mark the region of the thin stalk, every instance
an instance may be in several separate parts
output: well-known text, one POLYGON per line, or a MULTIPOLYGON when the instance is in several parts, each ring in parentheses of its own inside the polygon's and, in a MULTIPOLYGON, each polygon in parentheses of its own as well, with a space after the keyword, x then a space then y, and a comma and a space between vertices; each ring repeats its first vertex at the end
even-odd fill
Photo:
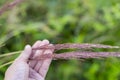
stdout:
POLYGON ((8 62, 4 64, 3 63, 0 67, 0 69, 4 67, 13 63, 13 61, 9 61, 11 62, 8 62))
POLYGON ((14 0, 13 2, 7 3, 4 5, 3 6, 0 10, 0 16, 5 12, 10 9, 11 9, 22 2, 24 0, 14 0))
POLYGON ((23 52, 21 51, 18 51, 14 52, 7 53, 0 55, 0 58, 3 57, 9 56, 19 53, 23 52))

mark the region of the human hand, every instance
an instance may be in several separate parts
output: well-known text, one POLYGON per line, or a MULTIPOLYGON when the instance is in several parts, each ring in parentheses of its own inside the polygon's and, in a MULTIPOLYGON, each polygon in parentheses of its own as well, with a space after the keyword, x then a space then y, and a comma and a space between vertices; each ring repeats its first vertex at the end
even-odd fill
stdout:
POLYGON ((50 62, 51 64, 51 59, 45 59, 38 61, 33 60, 37 57, 38 57, 43 54, 52 54, 54 50, 52 49, 42 49, 34 51, 32 51, 32 48, 38 48, 36 47, 46 46, 48 45, 53 46, 51 43, 50 45, 48 40, 44 40, 42 41, 37 41, 32 47, 29 45, 26 46, 24 50, 21 54, 14 62, 7 70, 5 76, 5 80, 44 80, 47 72, 49 68, 50 62), (29 58, 32 57, 33 61, 29 61, 29 58))

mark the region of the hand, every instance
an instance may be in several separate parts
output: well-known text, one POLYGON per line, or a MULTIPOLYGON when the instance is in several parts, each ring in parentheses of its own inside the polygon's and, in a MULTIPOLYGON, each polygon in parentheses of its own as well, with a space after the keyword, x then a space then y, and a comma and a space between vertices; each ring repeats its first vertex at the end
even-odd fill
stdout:
POLYGON ((33 51, 32 52, 32 48, 38 48, 36 47, 51 45, 51 46, 53 45, 48 43, 50 42, 48 40, 45 40, 41 41, 37 41, 32 47, 29 45, 26 46, 24 50, 21 54, 13 63, 7 70, 5 74, 5 79, 3 80, 44 80, 47 72, 49 68, 50 62, 51 64, 51 59, 46 59, 38 61, 32 60, 34 61, 29 61, 29 59, 31 56, 34 60, 37 56, 38 57, 43 54, 52 54, 54 50, 52 49, 44 49, 33 51))

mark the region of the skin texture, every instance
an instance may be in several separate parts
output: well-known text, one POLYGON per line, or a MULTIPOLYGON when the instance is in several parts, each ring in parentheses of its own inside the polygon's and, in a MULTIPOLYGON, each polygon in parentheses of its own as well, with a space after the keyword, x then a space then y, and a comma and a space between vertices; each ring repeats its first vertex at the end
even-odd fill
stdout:
POLYGON ((45 77, 50 65, 51 61, 51 59, 47 59, 41 60, 38 61, 34 60, 35 58, 40 56, 42 54, 52 54, 54 50, 52 49, 44 49, 36 50, 32 50, 32 48, 35 48, 43 46, 49 46, 47 45, 53 46, 51 43, 50 45, 48 40, 44 40, 42 41, 38 41, 31 47, 30 45, 26 45, 25 49, 24 50, 17 59, 16 58, 12 65, 8 68, 5 74, 5 79, 3 80, 45 80, 45 77), (28 61, 29 58, 32 58, 33 59, 32 61, 28 61))

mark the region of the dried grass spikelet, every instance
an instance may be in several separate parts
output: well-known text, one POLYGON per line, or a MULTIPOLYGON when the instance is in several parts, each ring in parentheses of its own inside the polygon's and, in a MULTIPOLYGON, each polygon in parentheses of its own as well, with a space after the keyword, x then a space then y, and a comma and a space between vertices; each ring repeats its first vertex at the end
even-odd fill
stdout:
POLYGON ((0 9, 0 16, 5 12, 10 9, 11 9, 22 2, 24 1, 22 0, 14 0, 13 2, 7 3, 3 5, 0 9))
POLYGON ((113 57, 120 57, 120 53, 118 52, 83 52, 76 51, 72 52, 68 52, 59 54, 44 54, 39 57, 35 58, 35 60, 39 60, 48 58, 52 58, 53 60, 64 59, 66 60, 71 59, 82 59, 95 58, 100 58, 113 57))
MULTIPOLYGON (((64 52, 59 54, 55 53, 57 51, 63 49, 77 49, 77 50, 81 49, 85 49, 100 48, 107 48, 105 49, 115 48, 119 49, 119 46, 113 46, 98 44, 90 44, 86 43, 84 44, 80 44, 74 43, 76 44, 72 43, 67 43, 63 44, 56 44, 53 46, 42 46, 38 48, 33 48, 32 50, 47 49, 53 49, 55 50, 53 54, 47 54, 41 55, 41 56, 34 59, 30 58, 29 60, 39 60, 48 58, 52 58, 54 60, 64 59, 65 60, 74 59, 78 59, 82 60, 80 59, 96 58, 100 58, 113 57, 120 57, 120 52, 89 52, 85 50, 86 51, 80 51, 64 52)), ((14 55, 23 52, 21 51, 17 51, 15 52, 11 52, 6 54, 0 55, 0 59, 1 58, 14 55)), ((0 64, 0 68, 2 68, 12 63, 12 61, 5 63, 1 65, 0 64)))
MULTIPOLYGON (((81 59, 86 58, 101 58, 105 57, 103 58, 108 57, 120 57, 120 53, 118 52, 95 52, 81 51, 83 52, 79 51, 73 51, 71 52, 67 52, 59 54, 53 53, 55 54, 49 54, 41 55, 41 56, 36 58, 36 60, 38 60, 48 58, 52 58, 54 60, 63 59, 67 59, 65 60, 70 59, 79 59, 83 58, 81 59)), ((56 44, 52 47, 50 46, 46 46, 37 48, 33 48, 33 50, 44 49, 55 49, 55 51, 63 49, 84 49, 99 48, 109 48, 107 49, 112 48, 120 48, 117 46, 113 46, 98 44, 87 44, 89 43, 82 44, 67 43, 63 44, 56 44)))

